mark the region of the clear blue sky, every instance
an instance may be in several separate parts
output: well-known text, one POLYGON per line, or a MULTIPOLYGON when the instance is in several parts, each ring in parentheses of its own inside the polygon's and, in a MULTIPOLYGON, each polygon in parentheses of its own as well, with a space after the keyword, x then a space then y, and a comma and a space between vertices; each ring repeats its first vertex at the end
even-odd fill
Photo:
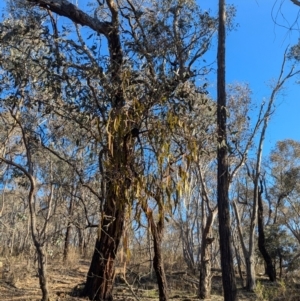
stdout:
MULTIPOLYGON (((296 44, 300 36, 300 16, 298 25, 297 16, 300 12, 299 7, 295 6, 290 0, 228 0, 226 4, 234 4, 237 10, 236 21, 239 24, 237 30, 230 32, 227 38, 227 47, 226 51, 227 67, 227 83, 238 82, 248 82, 253 92, 253 98, 259 105, 264 97, 268 98, 270 94, 270 90, 268 84, 271 80, 278 77, 284 52, 287 46, 296 44), (288 30, 293 25, 294 30, 288 30), (274 18, 278 24, 274 24, 274 18)), ((300 84, 294 84, 298 79, 300 82, 300 76, 291 80, 278 98, 276 104, 278 106, 275 113, 270 121, 265 142, 265 154, 275 146, 276 141, 288 138, 300 140, 300 101, 299 97, 300 91, 300 84)), ((212 12, 217 12, 218 0, 211 0, 209 1, 204 1, 205 8, 211 8, 212 12)))
MULTIPOLYGON (((229 34, 227 42, 227 78, 228 82, 235 81, 247 81, 252 89, 254 98, 257 102, 261 101, 263 97, 269 97, 270 93, 268 86, 268 82, 274 78, 278 77, 284 52, 287 46, 295 44, 298 42, 300 31, 297 21, 297 16, 300 12, 299 7, 295 6, 290 0, 236 0, 231 2, 235 4, 237 8, 237 22, 240 24, 238 30, 229 34), (299 28, 298 30, 289 30, 292 25, 294 29, 299 28), (281 25, 275 25, 274 20, 281 25)), ((277 108, 275 113, 270 122, 265 143, 265 150, 267 151, 275 145, 276 141, 288 138, 300 140, 300 101, 299 97, 300 93, 300 84, 295 83, 300 77, 300 76, 291 80, 287 85, 281 96, 277 100, 277 108)))
MULTIPOLYGON (((259 104, 264 97, 269 97, 270 93, 268 86, 268 82, 277 77, 279 73, 284 51, 287 45, 292 45, 297 42, 300 35, 300 30, 289 30, 292 24, 294 29, 298 28, 297 16, 300 12, 299 7, 295 6, 290 0, 227 0, 227 4, 234 4, 237 9, 236 23, 240 24, 236 30, 229 33, 227 40, 227 83, 238 82, 248 82, 253 92, 253 99, 259 104), (272 15, 276 20, 279 25, 275 25, 272 15)), ((275 146, 276 141, 288 138, 300 140, 300 132, 299 128, 300 120, 300 103, 299 99, 300 89, 300 85, 295 84, 295 80, 300 80, 300 76, 288 83, 283 95, 278 98, 277 103, 278 107, 270 122, 265 143, 265 150, 266 152, 275 146)), ((218 6, 218 0, 197 0, 203 8, 210 8, 212 12, 217 12, 218 6)), ((80 5, 86 1, 78 0, 80 5)), ((212 53, 213 60, 216 53, 212 53)), ((1 0, 0 7, 4 6, 1 0)))

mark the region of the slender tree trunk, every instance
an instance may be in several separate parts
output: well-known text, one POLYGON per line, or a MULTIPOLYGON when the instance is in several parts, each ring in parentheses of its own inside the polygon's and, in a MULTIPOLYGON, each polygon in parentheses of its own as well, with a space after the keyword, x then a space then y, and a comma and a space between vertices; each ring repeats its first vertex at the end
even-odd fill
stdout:
POLYGON ((147 239, 148 243, 149 257, 150 258, 149 263, 150 275, 150 279, 153 280, 153 267, 152 250, 151 238, 150 231, 152 230, 148 229, 147 230, 147 239))
POLYGON ((11 242, 10 245, 10 255, 14 255, 14 248, 15 234, 15 227, 13 227, 13 229, 10 241, 11 242))
POLYGON ((28 247, 28 239, 30 231, 30 219, 28 219, 27 223, 27 227, 26 232, 23 243, 21 250, 21 252, 24 252, 28 247))
POLYGON ((49 301, 49 294, 47 274, 47 257, 43 246, 40 242, 39 239, 40 241, 39 233, 37 233, 36 222, 36 215, 34 203, 35 189, 35 181, 34 179, 31 175, 29 178, 31 182, 31 186, 28 199, 30 213, 31 229, 31 233, 35 248, 37 254, 38 268, 38 273, 40 288, 42 292, 42 297, 41 301, 49 301))
POLYGON ((238 246, 236 246, 236 243, 234 243, 235 240, 233 240, 236 257, 238 267, 238 271, 240 279, 242 286, 242 287, 244 286, 244 282, 242 270, 241 265, 241 259, 240 252, 238 246))
POLYGON ((153 239, 154 252, 153 265, 156 275, 159 292, 159 301, 168 301, 168 290, 166 277, 164 267, 162 254, 162 250, 161 246, 164 226, 164 214, 160 213, 161 216, 159 222, 155 224, 152 214, 152 210, 148 208, 146 214, 147 214, 147 218, 149 222, 153 239))
POLYGON ((283 258, 281 254, 279 254, 279 268, 280 274, 279 275, 280 279, 282 279, 283 271, 283 258))
POLYGON ((211 281, 212 277, 211 272, 211 244, 214 239, 211 235, 211 228, 213 224, 217 212, 216 208, 214 211, 210 211, 202 234, 201 255, 200 272, 199 295, 200 299, 209 299, 211 296, 211 281))
POLYGON ((236 283, 234 271, 231 243, 230 218, 229 201, 228 195, 229 185, 228 159, 227 152, 227 135, 226 131, 227 121, 226 99, 225 76, 225 38, 226 34, 225 29, 225 0, 219 0, 219 21, 218 44, 218 73, 217 71, 218 78, 217 82, 218 98, 217 113, 218 135, 218 203, 219 229, 222 274, 224 293, 224 301, 232 301, 236 300, 236 283))
POLYGON ((42 245, 40 244, 35 240, 34 243, 37 253, 38 268, 39 282, 42 293, 42 301, 48 301, 50 300, 49 295, 48 285, 47 274, 47 268, 46 270, 47 264, 47 257, 44 249, 42 245))
POLYGON ((254 264, 255 258, 253 252, 247 252, 246 257, 245 255, 246 273, 246 289, 250 291, 254 291, 255 287, 255 280, 256 278, 255 273, 255 269, 254 264))
MULTIPOLYGON (((254 254, 255 248, 255 228, 257 217, 257 197, 254 196, 253 204, 253 208, 252 215, 250 223, 249 240, 249 247, 247 252, 245 252, 244 251, 247 276, 246 283, 246 289, 249 291, 253 292, 256 286, 255 262, 255 252, 254 254)), ((254 190, 255 192, 255 187, 254 190)))
POLYGON ((237 206, 235 200, 233 203, 233 207, 236 217, 238 233, 245 261, 246 273, 246 289, 249 290, 253 291, 255 287, 255 275, 254 264, 253 245, 254 247, 253 241, 254 237, 253 233, 253 214, 252 216, 250 228, 249 233, 250 236, 249 241, 249 250, 247 250, 244 239, 242 229, 240 222, 240 218, 237 206))
POLYGON ((73 214, 73 197, 71 197, 69 206, 68 211, 68 219, 66 232, 65 237, 64 249, 63 256, 63 260, 65 263, 68 259, 70 247, 70 240, 72 229, 71 219, 73 214))
POLYGON ((70 244, 71 230, 71 228, 72 230, 70 221, 68 221, 65 237, 64 247, 63 256, 63 261, 66 262, 67 262, 69 256, 70 244))
POLYGON ((265 244, 264 226, 263 217, 263 212, 262 193, 262 189, 259 193, 258 198, 258 246, 261 253, 264 259, 266 266, 266 272, 269 278, 269 280, 273 282, 276 281, 276 271, 274 266, 273 265, 272 259, 267 250, 265 244))
POLYGON ((85 240, 83 231, 85 231, 79 227, 77 227, 78 239, 78 246, 80 254, 80 255, 84 255, 85 240))

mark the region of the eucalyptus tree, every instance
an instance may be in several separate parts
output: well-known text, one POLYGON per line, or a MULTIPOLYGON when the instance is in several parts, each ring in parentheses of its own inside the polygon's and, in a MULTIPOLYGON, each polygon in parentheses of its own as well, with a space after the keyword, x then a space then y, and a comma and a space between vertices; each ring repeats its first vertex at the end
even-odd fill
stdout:
POLYGON ((300 153, 299 142, 291 139, 287 139, 285 140, 277 142, 275 148, 271 151, 270 156, 270 162, 271 174, 274 180, 274 183, 269 191, 274 199, 272 202, 272 207, 274 208, 273 223, 276 224, 278 219, 279 209, 284 199, 294 192, 299 192, 299 186, 298 181, 299 177, 300 157, 299 158, 300 153))
POLYGON ((218 66, 217 75, 217 127, 218 147, 217 154, 218 166, 217 173, 218 213, 219 225, 220 247, 223 286, 224 292, 224 301, 236 300, 236 286, 231 245, 230 217, 229 204, 229 171, 228 160, 227 137, 227 106, 226 91, 225 68, 226 64, 225 57, 226 43, 225 45, 226 35, 225 29, 226 25, 225 0, 219 0, 218 45, 217 62, 218 66))
MULTIPOLYGON (((198 163, 200 158, 208 149, 207 147, 209 135, 207 133, 215 120, 214 111, 214 103, 196 87, 192 84, 188 83, 184 84, 184 92, 189 95, 190 104, 188 105, 182 102, 178 102, 174 108, 170 107, 168 114, 163 118, 159 118, 159 124, 153 122, 151 126, 156 129, 156 133, 161 131, 161 134, 144 146, 148 151, 148 169, 138 181, 141 186, 139 190, 143 192, 139 200, 140 207, 146 215, 152 231, 154 247, 154 257, 153 264, 157 275, 157 279, 161 279, 161 283, 166 282, 163 277, 159 274, 161 270, 163 275, 163 266, 159 267, 157 263, 162 262, 161 250, 162 238, 165 223, 164 218, 172 217, 180 229, 182 237, 186 235, 193 237, 197 236, 197 233, 192 233, 195 229, 188 228, 192 221, 187 220, 190 216, 184 218, 182 214, 182 208, 186 206, 197 210, 197 201, 195 201, 197 193, 192 193, 191 190, 200 191, 196 187, 199 183, 190 184, 190 177, 194 177, 191 172, 192 167, 198 163), (174 212, 179 212, 180 217, 179 220, 173 216, 174 212), (198 149, 198 142, 202 143, 202 147, 200 151, 198 149)), ((193 213, 193 220, 199 222, 201 218, 199 210, 193 213)), ((192 268, 196 267, 192 252, 189 257, 189 263, 192 263, 192 268)), ((186 239, 183 243, 184 249, 193 248, 193 245, 188 245, 186 239)), ((182 90, 174 97, 180 97, 183 92, 182 90)), ((167 297, 161 297, 162 300, 167 297)), ((200 239, 199 235, 196 239, 200 239)))
MULTIPOLYGON (((210 129, 211 133, 207 136, 208 145, 201 150, 206 152, 206 156, 199 154, 199 159, 197 173, 201 194, 202 202, 202 236, 201 253, 200 276, 200 298, 206 298, 210 297, 211 275, 210 271, 212 258, 210 252, 211 244, 214 240, 213 233, 213 229, 214 221, 218 211, 217 204, 217 197, 216 192, 217 180, 212 171, 215 170, 215 159, 218 148, 218 140, 216 122, 214 126, 210 125, 210 129)), ((227 86, 227 107, 228 113, 226 125, 227 135, 228 161, 230 168, 228 172, 229 180, 228 189, 230 194, 229 198, 231 201, 233 188, 231 184, 239 174, 241 168, 247 160, 248 153, 251 149, 257 128, 258 127, 251 127, 248 115, 252 108, 251 91, 247 85, 239 84, 232 84, 227 86)), ((216 113, 216 106, 214 106, 212 111, 216 113)))
MULTIPOLYGON (((181 197, 178 207, 178 216, 173 218, 180 231, 182 237, 183 255, 189 267, 194 270, 200 269, 200 275, 199 296, 202 298, 210 298, 212 273, 211 275, 212 256, 211 252, 212 244, 219 246, 215 241, 213 227, 215 218, 217 214, 217 197, 216 192, 217 180, 214 173, 216 161, 215 160, 217 150, 216 119, 216 103, 206 96, 202 96, 202 100, 198 99, 194 112, 195 116, 191 115, 193 120, 194 129, 185 133, 178 131, 182 141, 181 145, 188 145, 192 141, 199 147, 191 148, 193 152, 186 155, 186 163, 189 167, 187 170, 187 185, 189 189, 186 189, 181 197)), ((227 125, 228 135, 229 160, 231 168, 229 173, 230 179, 230 183, 236 177, 240 168, 245 162, 249 150, 252 144, 254 135, 249 123, 248 115, 251 108, 251 103, 250 90, 247 85, 240 85, 230 85, 227 87, 228 109, 229 112, 227 125)))
POLYGON ((21 184, 28 190, 27 205, 29 209, 30 225, 31 234, 37 255, 39 281, 42 292, 42 301, 49 301, 49 295, 47 275, 47 256, 45 246, 48 236, 48 227, 52 211, 53 195, 53 184, 51 184, 49 194, 45 197, 38 197, 38 192, 44 194, 44 189, 39 188, 39 181, 42 179, 37 180, 38 168, 37 161, 39 155, 42 155, 35 140, 35 136, 32 133, 32 126, 36 126, 37 120, 34 120, 26 114, 26 109, 22 108, 25 98, 22 94, 14 100, 13 104, 6 107, 2 105, 1 107, 4 112, 10 114, 12 122, 7 125, 9 135, 2 137, 6 142, 3 148, 0 158, 1 164, 5 163, 15 169, 22 178, 21 184), (38 210, 42 211, 41 218, 38 218, 38 210), (10 135, 14 131, 16 135, 10 135), (27 118, 31 120, 26 121, 27 118))
POLYGON ((189 146, 185 152, 183 163, 180 167, 181 182, 185 188, 179 196, 178 207, 178 217, 173 218, 180 231, 181 235, 184 258, 189 268, 196 272, 200 267, 200 288, 199 292, 200 298, 206 298, 210 297, 211 285, 211 245, 214 240, 212 233, 212 226, 217 213, 216 201, 214 203, 215 176, 213 172, 216 146, 216 137, 215 133, 216 125, 216 106, 214 102, 206 96, 202 96, 197 99, 194 111, 191 115, 193 128, 188 131, 178 131, 178 141, 182 141, 181 144, 189 146))
MULTIPOLYGON (((215 238, 213 234, 213 228, 214 222, 218 212, 217 204, 214 200, 216 199, 216 195, 214 193, 214 184, 209 183, 209 177, 211 177, 207 169, 205 170, 203 166, 199 166, 198 175, 201 187, 202 201, 201 207, 203 220, 202 223, 202 232, 201 251, 200 272, 199 295, 201 299, 210 298, 211 288, 211 280, 212 276, 211 273, 212 263, 211 244, 214 242, 215 238)), ((214 164, 210 164, 207 168, 211 168, 214 164)))
MULTIPOLYGON (((267 191, 267 197, 270 202, 271 218, 268 227, 268 232, 272 232, 280 226, 284 229, 284 228, 295 238, 298 243, 298 251, 296 251, 290 265, 300 257, 299 252, 300 234, 298 222, 300 214, 299 207, 299 195, 300 189, 299 185, 300 171, 300 145, 298 141, 287 139, 282 141, 278 141, 275 147, 270 154, 270 167, 271 175, 269 187, 266 187, 267 191)), ((271 248, 274 250, 275 243, 271 248)), ((277 245, 278 251, 281 246, 277 245)), ((280 254, 284 254, 283 250, 280 254)))
MULTIPOLYGON (((63 169, 62 164, 58 164, 59 160, 46 150, 42 145, 46 137, 52 135, 52 129, 57 130, 53 139, 59 137, 59 116, 56 116, 56 125, 51 118, 52 107, 56 94, 56 89, 52 94, 49 87, 53 88, 53 77, 48 77, 46 72, 52 54, 49 48, 52 44, 51 36, 46 37, 48 31, 40 24, 44 17, 34 11, 31 14, 17 18, 11 18, 4 21, 1 25, 1 57, 0 61, 1 71, 1 148, 1 163, 9 165, 14 172, 10 176, 14 186, 22 186, 23 193, 28 193, 28 197, 23 204, 29 213, 30 229, 33 242, 37 253, 38 271, 43 300, 49 300, 49 294, 47 280, 47 256, 46 247, 52 244, 51 230, 55 229, 50 224, 60 213, 59 194, 60 186, 66 184, 59 178, 63 169)), ((15 197, 18 197, 18 189, 15 189, 15 197)), ((80 167, 80 160, 76 161, 80 167)), ((73 134, 77 133, 73 129, 73 134)), ((66 148, 66 152, 71 150, 66 148)))
MULTIPOLYGON (((52 211, 53 195, 54 186, 51 182, 48 196, 40 187, 40 183, 43 179, 39 173, 39 157, 46 154, 41 150, 37 134, 36 129, 42 121, 43 117, 37 109, 33 114, 31 110, 36 103, 31 102, 36 93, 30 89, 36 84, 36 78, 42 71, 39 64, 34 59, 38 54, 42 55, 48 51, 33 42, 46 41, 43 28, 38 23, 40 16, 36 15, 36 19, 31 22, 30 26, 21 19, 16 20, 12 18, 4 21, 1 25, 2 29, 1 34, 1 58, 0 62, 1 66, 1 109, 5 124, 1 134, 2 144, 0 162, 11 166, 22 179, 20 183, 28 191, 27 204, 29 211, 31 236, 37 253, 38 272, 43 301, 49 301, 49 295, 47 273, 47 255, 44 247, 48 237, 48 227, 52 211), (38 210, 42 211, 41 219, 38 216, 38 210), (38 192, 39 192, 46 197, 38 197, 38 192), (29 39, 33 44, 29 45, 29 39)), ((49 175, 51 178, 51 161, 48 157, 48 165, 50 162, 50 170, 49 175)))
MULTIPOLYGON (((272 88, 270 96, 267 102, 262 104, 259 113, 255 128, 260 130, 258 137, 258 142, 256 148, 254 160, 246 165, 248 169, 248 175, 253 183, 253 196, 251 204, 251 217, 249 227, 249 234, 248 249, 244 243, 241 227, 239 225, 239 216, 236 205, 236 202, 233 202, 234 207, 237 219, 239 234, 246 263, 247 279, 247 283, 246 285, 247 289, 253 291, 256 285, 255 282, 255 272, 254 268, 255 262, 254 258, 255 256, 255 229, 259 218, 263 217, 258 215, 258 207, 260 207, 260 214, 261 212, 261 201, 262 187, 260 183, 262 175, 262 158, 264 142, 269 122, 272 115, 277 97, 286 82, 299 73, 296 63, 292 63, 292 65, 287 67, 289 53, 286 49, 283 59, 279 75, 272 88)), ((270 264, 270 261, 267 254, 263 248, 262 244, 263 240, 261 236, 260 248, 268 265, 270 279, 275 280, 274 269, 270 264)), ((263 235, 263 224, 261 218, 259 221, 259 230, 261 235, 263 235)))
MULTIPOLYGON (((114 273, 114 262, 123 230, 126 209, 136 199, 135 192, 138 188, 139 178, 145 171, 144 164, 148 154, 142 149, 154 139, 164 139, 155 135, 156 128, 148 125, 152 123, 159 127, 159 119, 166 116, 175 117, 167 113, 181 103, 189 104, 189 97, 184 92, 185 82, 192 82, 206 73, 205 69, 193 70, 198 59, 208 50, 211 39, 216 30, 216 19, 201 11, 194 2, 164 1, 143 2, 127 1, 123 2, 108 0, 103 3, 96 1, 91 3, 93 14, 88 13, 68 1, 28 0, 27 12, 32 17, 25 26, 21 26, 20 34, 34 29, 29 21, 34 20, 43 30, 43 38, 35 41, 42 48, 32 56, 21 56, 19 62, 29 60, 35 63, 35 68, 31 72, 32 79, 28 104, 45 116, 45 122, 37 127, 36 134, 43 147, 71 166, 81 184, 100 200, 100 220, 95 249, 83 294, 94 300, 112 299, 112 292, 114 273), (77 141, 76 153, 81 151, 87 155, 84 165, 78 164, 73 154, 65 148, 70 140, 77 141), (65 17, 66 23, 60 27, 52 13, 65 17), (64 127, 74 127, 70 137, 62 134, 64 127), (98 179, 98 185, 91 179, 98 179), (80 26, 86 26, 86 30, 80 26)), ((168 123, 179 124, 180 118, 175 118, 168 123)), ((19 72, 20 68, 13 67, 12 72, 19 72)))

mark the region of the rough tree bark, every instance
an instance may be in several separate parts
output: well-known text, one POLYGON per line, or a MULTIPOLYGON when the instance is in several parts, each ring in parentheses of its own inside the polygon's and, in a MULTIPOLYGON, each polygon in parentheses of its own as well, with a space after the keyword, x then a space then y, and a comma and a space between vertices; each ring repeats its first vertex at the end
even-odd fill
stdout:
POLYGON ((68 209, 68 218, 66 231, 64 244, 63 259, 64 262, 67 262, 69 256, 70 246, 70 241, 72 229, 72 224, 71 220, 73 215, 73 202, 74 204, 73 196, 71 196, 71 197, 68 209))
MULTIPOLYGON (((39 282, 42 293, 42 297, 41 301, 50 301, 49 294, 47 274, 47 258, 46 253, 44 247, 45 240, 41 242, 41 235, 42 234, 38 233, 37 226, 35 206, 36 188, 36 182, 33 176, 32 162, 31 157, 25 136, 23 131, 23 139, 27 152, 29 170, 27 170, 18 164, 12 161, 8 160, 3 157, 0 157, 0 160, 10 165, 15 167, 21 171, 28 179, 30 183, 28 198, 28 205, 30 213, 30 227, 32 239, 34 244, 37 255, 38 271, 39 282)), ((46 235, 48 218, 47 218, 43 227, 42 233, 46 235)), ((17 123, 19 121, 16 119, 17 123)))
POLYGON ((227 135, 226 131, 227 121, 226 98, 225 75, 225 39, 226 35, 225 28, 225 0, 219 0, 219 19, 218 42, 218 52, 217 61, 218 65, 217 78, 217 114, 218 136, 218 175, 218 209, 219 223, 220 245, 222 276, 224 292, 224 301, 231 301, 236 300, 236 283, 234 271, 231 243, 230 218, 229 201, 228 193, 229 187, 229 172, 228 168, 227 141, 227 135))
POLYGON ((213 206, 215 207, 211 209, 209 197, 206 187, 205 181, 200 167, 198 173, 201 186, 201 191, 202 199, 201 203, 202 217, 202 237, 200 253, 200 272, 199 291, 199 295, 200 299, 210 299, 211 295, 211 282, 212 278, 211 267, 211 244, 214 240, 214 237, 212 237, 212 228, 215 218, 217 215, 217 206, 213 206))
POLYGON ((212 225, 217 214, 217 207, 213 210, 209 210, 209 214, 204 228, 202 234, 201 257, 200 270, 200 274, 199 295, 200 299, 210 299, 211 295, 211 280, 212 276, 211 271, 211 253, 210 248, 211 244, 214 240, 211 234, 212 225))
MULTIPOLYGON (((118 8, 116 4, 113 0, 105 0, 111 15, 111 21, 100 22, 97 17, 93 17, 80 10, 77 6, 66 0, 26 0, 29 2, 45 9, 66 17, 75 23, 83 26, 87 26, 96 32, 105 36, 108 44, 110 59, 110 79, 112 88, 111 95, 111 121, 107 128, 112 129, 110 138, 110 142, 107 148, 107 154, 109 157, 109 163, 106 169, 104 177, 106 177, 106 192, 102 200, 102 217, 99 227, 98 236, 85 287, 82 294, 93 300, 113 300, 112 293, 114 275, 114 261, 122 234, 124 223, 125 207, 125 191, 129 188, 130 184, 124 176, 124 171, 130 164, 126 161, 130 156, 132 141, 124 141, 123 134, 113 130, 114 118, 121 114, 121 110, 125 103, 123 95, 122 74, 123 56, 120 38, 119 27, 118 8)), ((101 161, 100 155, 99 153, 99 161, 101 161)))
POLYGON ((156 275, 159 292, 159 301, 168 301, 168 290, 166 277, 164 267, 162 253, 162 245, 161 247, 162 242, 164 226, 164 215, 160 210, 160 215, 159 222, 155 223, 152 210, 148 207, 145 213, 146 213, 148 221, 150 225, 151 232, 153 237, 154 254, 153 263, 153 267, 155 271, 156 275))
POLYGON ((273 264, 272 259, 267 250, 265 244, 264 226, 263 213, 263 204, 262 199, 263 187, 261 184, 261 188, 259 192, 258 199, 258 246, 261 253, 264 259, 266 266, 266 272, 269 278, 269 280, 273 282, 276 281, 276 270, 273 264))
MULTIPOLYGON (((253 286, 255 285, 255 279, 254 260, 253 247, 250 246, 253 246, 252 240, 249 241, 249 250, 247 250, 246 245, 244 239, 241 223, 241 220, 237 205, 235 201, 233 201, 233 208, 235 213, 237 224, 238 233, 245 261, 246 273, 246 288, 249 290, 253 290, 253 286)), ((251 229, 253 229, 251 223, 250 228, 251 229)))
POLYGON ((106 202, 104 210, 105 214, 102 219, 101 226, 98 231, 98 237, 96 241, 94 253, 92 259, 88 273, 85 287, 82 295, 87 297, 92 300, 113 300, 112 292, 115 272, 114 263, 123 230, 125 213, 125 205, 119 204, 121 205, 119 209, 107 202, 106 202))
POLYGON ((287 73, 288 74, 284 75, 285 64, 287 59, 287 49, 286 49, 283 60, 280 72, 278 79, 273 88, 264 116, 262 125, 262 129, 260 134, 257 153, 255 170, 253 170, 252 175, 252 179, 254 187, 253 190, 253 207, 250 225, 249 240, 249 247, 248 256, 246 257, 247 279, 247 289, 252 292, 255 288, 256 284, 255 285, 254 257, 255 245, 254 247, 255 239, 255 229, 258 218, 258 206, 260 195, 260 191, 259 182, 261 174, 261 166, 264 142, 269 121, 273 111, 273 105, 276 99, 277 94, 280 90, 286 81, 295 75, 299 73, 299 71, 294 71, 295 66, 293 65, 287 73))

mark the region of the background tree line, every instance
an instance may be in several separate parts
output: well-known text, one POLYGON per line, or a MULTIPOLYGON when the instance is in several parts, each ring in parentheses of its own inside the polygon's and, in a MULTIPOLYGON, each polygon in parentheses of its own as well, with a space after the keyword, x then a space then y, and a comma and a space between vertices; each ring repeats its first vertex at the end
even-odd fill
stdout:
MULTIPOLYGON (((68 1, 31 0, 25 1, 7 1, 8 16, 0 24, 1 107, 0 128, 1 150, 1 206, 0 225, 1 255, 36 254, 42 301, 49 301, 47 259, 60 255, 66 262, 72 249, 91 260, 83 295, 93 300, 112 300, 116 262, 121 258, 127 264, 149 256, 158 284, 160 300, 167 300, 169 291, 164 265, 181 267, 185 265, 197 274, 199 269, 199 298, 209 298, 211 290, 212 269, 227 266, 232 273, 232 283, 224 283, 225 300, 234 300, 234 266, 248 290, 255 290, 255 268, 259 260, 265 264, 267 274, 272 282, 282 275, 283 271, 295 269, 299 255, 298 202, 299 142, 291 140, 279 141, 268 157, 263 159, 262 149, 269 120, 274 111, 276 98, 287 80, 298 74, 299 44, 286 50, 278 78, 270 90, 270 97, 258 107, 251 97, 251 89, 245 84, 231 84, 214 100, 207 91, 208 78, 213 66, 204 60, 205 53, 214 50, 217 34, 224 33, 234 27, 235 7, 227 6, 226 20, 201 9, 195 1, 94 1, 81 8, 68 1), (219 258, 226 242, 228 256, 219 258), (221 233, 225 222, 227 233, 221 233), (220 220, 220 211, 226 220, 220 220)), ((222 60, 219 47, 218 70, 222 60)), ((220 13, 225 4, 220 0, 220 13)))

